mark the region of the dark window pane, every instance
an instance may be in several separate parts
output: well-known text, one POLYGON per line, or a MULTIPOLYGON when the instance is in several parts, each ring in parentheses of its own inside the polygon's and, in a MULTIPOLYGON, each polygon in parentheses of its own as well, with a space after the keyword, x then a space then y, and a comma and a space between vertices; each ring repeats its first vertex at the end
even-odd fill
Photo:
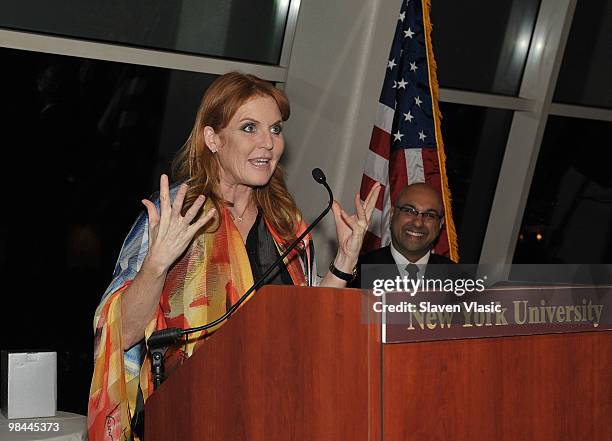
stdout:
POLYGON ((442 129, 447 159, 446 167, 453 201, 453 213, 459 240, 459 251, 462 263, 477 263, 483 242, 501 163, 504 153, 512 117, 511 111, 445 103, 441 103, 442 119, 442 129))
POLYGON ((531 188, 514 257, 514 263, 542 263, 546 262, 573 263, 604 263, 612 261, 612 174, 610 168, 609 140, 612 136, 612 123, 551 116, 548 121, 531 188))
POLYGON ((466 2, 452 1, 432 2, 431 15, 433 26, 432 36, 434 53, 438 64, 438 76, 440 84, 443 87, 517 96, 539 7, 540 0, 475 0, 466 2))
POLYGON ((289 3, 270 0, 186 0, 182 1, 148 0, 98 0, 94 1, 44 0, 3 0, 0 4, 0 26, 8 28, 160 49, 191 53, 272 64, 278 64, 280 57, 289 3))
POLYGON ((159 172, 169 172, 169 161, 188 136, 203 92, 213 80, 214 76, 115 63, 0 49, 2 107, 0 111, 0 129, 2 133, 2 181, 4 214, 0 220, 0 266, 4 283, 5 309, 15 314, 0 323, 0 347, 7 349, 47 348, 59 352, 58 409, 85 413, 92 366, 93 314, 102 293, 110 281, 115 261, 124 237, 142 207, 140 201, 157 189, 159 172))
POLYGON ((577 2, 576 8, 555 93, 554 100, 558 102, 608 108, 612 108, 612 89, 609 82, 612 77, 612 0, 589 0, 577 2))

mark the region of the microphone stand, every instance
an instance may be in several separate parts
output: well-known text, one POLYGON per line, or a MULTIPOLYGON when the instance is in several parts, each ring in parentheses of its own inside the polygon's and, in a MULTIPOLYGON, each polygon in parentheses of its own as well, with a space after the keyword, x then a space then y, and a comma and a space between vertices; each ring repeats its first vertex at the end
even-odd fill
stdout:
POLYGON ((326 188, 329 196, 328 206, 324 210, 308 227, 302 234, 294 240, 291 244, 266 271, 259 280, 252 285, 238 300, 238 301, 227 310, 226 313, 212 322, 201 326, 186 329, 176 328, 169 328, 153 332, 147 340, 147 344, 152 357, 152 366, 151 368, 155 390, 164 380, 164 357, 168 347, 176 342, 183 336, 202 331, 212 328, 229 319, 232 315, 249 296, 254 291, 263 285, 264 282, 274 269, 280 265, 288 255, 324 217, 330 210, 333 204, 333 193, 326 180, 324 173, 318 168, 312 169, 312 175, 315 180, 326 188))

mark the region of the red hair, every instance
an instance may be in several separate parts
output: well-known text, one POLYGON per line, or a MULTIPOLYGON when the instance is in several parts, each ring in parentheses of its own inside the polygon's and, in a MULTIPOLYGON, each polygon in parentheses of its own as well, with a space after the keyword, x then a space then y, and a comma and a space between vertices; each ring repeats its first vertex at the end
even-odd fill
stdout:
MULTIPOLYGON (((174 161, 174 178, 189 185, 183 209, 184 213, 200 194, 204 194, 213 204, 219 213, 227 203, 220 194, 220 166, 214 155, 207 146, 204 137, 204 128, 210 125, 217 133, 225 128, 238 109, 251 98, 258 96, 269 96, 276 101, 283 121, 288 120, 290 113, 289 102, 285 94, 271 84, 252 75, 231 72, 221 76, 213 82, 204 95, 198 110, 194 126, 186 142, 177 155, 174 161)), ((298 219, 301 219, 301 214, 287 189, 282 168, 278 164, 269 182, 265 186, 254 188, 254 199, 266 219, 284 240, 288 242, 295 238, 298 219)), ((214 222, 211 231, 218 229, 218 222, 214 222)))

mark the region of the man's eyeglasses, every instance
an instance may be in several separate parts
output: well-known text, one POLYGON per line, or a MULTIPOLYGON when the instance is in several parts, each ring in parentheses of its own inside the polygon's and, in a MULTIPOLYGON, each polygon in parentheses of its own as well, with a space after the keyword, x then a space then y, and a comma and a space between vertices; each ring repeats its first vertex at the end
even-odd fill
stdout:
POLYGON ((420 215, 424 222, 433 222, 441 220, 444 216, 437 213, 429 211, 421 212, 409 205, 403 205, 401 206, 395 206, 395 208, 403 214, 407 216, 416 218, 420 215))

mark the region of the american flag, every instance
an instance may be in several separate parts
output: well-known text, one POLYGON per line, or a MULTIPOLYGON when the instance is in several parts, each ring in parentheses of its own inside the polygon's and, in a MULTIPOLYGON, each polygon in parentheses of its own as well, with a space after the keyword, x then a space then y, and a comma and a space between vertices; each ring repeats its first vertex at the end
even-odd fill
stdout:
POLYGON ((427 0, 403 0, 386 69, 386 73, 379 101, 376 119, 372 134, 360 190, 362 201, 376 182, 381 182, 382 188, 363 248, 364 252, 386 246, 390 241, 389 223, 391 207, 404 185, 419 182, 426 182, 442 193, 445 209, 445 227, 435 248, 435 253, 448 255, 454 260, 458 260, 457 243, 450 202, 450 194, 446 177, 444 148, 440 128, 440 115, 438 105, 438 87, 430 35, 431 29, 427 0))

